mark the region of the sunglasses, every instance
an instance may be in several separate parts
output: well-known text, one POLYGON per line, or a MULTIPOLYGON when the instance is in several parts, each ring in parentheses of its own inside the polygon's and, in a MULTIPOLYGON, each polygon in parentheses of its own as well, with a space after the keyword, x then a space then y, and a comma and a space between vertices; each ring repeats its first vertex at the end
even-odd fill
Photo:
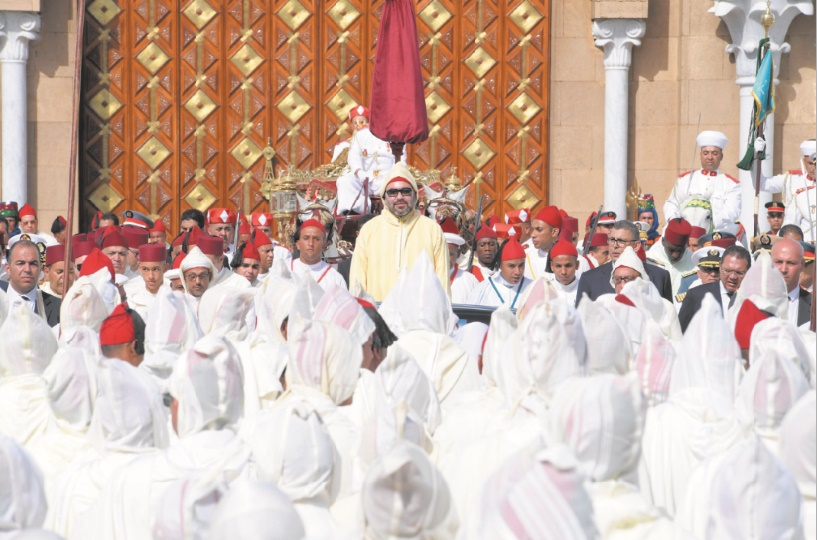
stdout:
POLYGON ((390 189, 386 190, 386 194, 390 197, 395 197, 399 194, 404 196, 408 196, 413 193, 413 189, 409 187, 398 189, 390 189))

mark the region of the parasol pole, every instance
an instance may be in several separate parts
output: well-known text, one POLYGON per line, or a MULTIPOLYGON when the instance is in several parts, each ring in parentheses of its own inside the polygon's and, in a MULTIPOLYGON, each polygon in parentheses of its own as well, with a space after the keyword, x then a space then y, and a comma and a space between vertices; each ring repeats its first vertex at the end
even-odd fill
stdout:
POLYGON ((68 290, 70 282, 69 275, 72 258, 75 193, 77 170, 79 117, 80 111, 81 77, 83 58, 83 42, 85 15, 85 0, 76 0, 76 26, 75 61, 73 83, 72 121, 70 155, 69 160, 68 203, 65 243, 63 299, 68 290))

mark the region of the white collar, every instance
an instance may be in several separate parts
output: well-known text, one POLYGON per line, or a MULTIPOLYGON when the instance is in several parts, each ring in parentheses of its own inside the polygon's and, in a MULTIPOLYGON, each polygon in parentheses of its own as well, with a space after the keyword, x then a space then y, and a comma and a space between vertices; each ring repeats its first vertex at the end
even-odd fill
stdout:
POLYGON ((328 263, 320 259, 317 263, 310 265, 305 263, 299 258, 293 260, 293 264, 296 260, 299 264, 299 265, 307 268, 310 270, 315 271, 323 269, 328 263))
POLYGON ((800 296, 800 287, 798 286, 791 291, 789 292, 788 293, 789 302, 796 302, 799 300, 800 296))
POLYGON ((32 290, 25 294, 21 293, 14 289, 13 285, 10 281, 7 291, 12 293, 12 296, 19 297, 17 298, 27 297, 32 303, 36 304, 37 294, 38 287, 35 286, 32 290))
POLYGON ((519 286, 522 280, 524 280, 524 275, 520 283, 512 284, 504 279, 498 271, 492 278, 488 278, 494 280, 498 284, 503 286, 509 289, 519 286))

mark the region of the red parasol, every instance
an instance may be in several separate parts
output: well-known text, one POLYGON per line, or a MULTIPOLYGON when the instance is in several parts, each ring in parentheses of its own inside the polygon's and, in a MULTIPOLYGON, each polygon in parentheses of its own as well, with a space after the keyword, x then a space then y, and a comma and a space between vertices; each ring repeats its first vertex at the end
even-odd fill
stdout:
POLYGON ((386 0, 383 9, 377 42, 373 74, 370 111, 371 115, 370 130, 378 138, 390 142, 397 160, 401 156, 404 143, 416 144, 428 139, 429 132, 419 54, 419 47, 413 0, 386 0))

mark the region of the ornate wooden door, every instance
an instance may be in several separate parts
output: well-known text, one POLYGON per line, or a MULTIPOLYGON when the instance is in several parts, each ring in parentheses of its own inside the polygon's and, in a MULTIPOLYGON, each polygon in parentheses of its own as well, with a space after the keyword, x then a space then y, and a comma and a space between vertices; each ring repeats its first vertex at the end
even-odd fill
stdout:
MULTIPOLYGON (((183 210, 224 204, 248 213, 268 206, 259 192, 265 162, 262 153, 269 140, 279 164, 311 169, 329 161, 334 144, 350 135, 346 114, 354 104, 367 103, 382 0, 93 0, 88 3, 83 69, 82 150, 80 169, 83 222, 87 223, 94 212, 133 209, 163 219, 173 231, 183 210)), ((468 198, 473 201, 477 192, 489 196, 488 212, 531 206, 547 201, 548 98, 550 29, 550 0, 421 0, 416 6, 431 135, 427 142, 410 149, 409 162, 419 168, 441 169, 445 178, 454 170, 463 181, 474 185, 468 198)))

